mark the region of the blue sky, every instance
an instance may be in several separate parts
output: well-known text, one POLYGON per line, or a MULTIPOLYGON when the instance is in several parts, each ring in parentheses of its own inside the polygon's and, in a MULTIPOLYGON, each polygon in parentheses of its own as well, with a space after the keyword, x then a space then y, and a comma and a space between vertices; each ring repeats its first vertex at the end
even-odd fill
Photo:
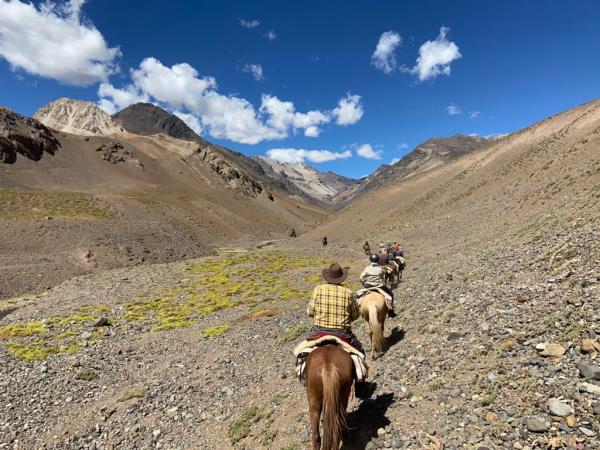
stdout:
POLYGON ((364 1, 294 2, 269 1, 253 2, 193 2, 77 0, 55 4, 54 9, 34 1, 33 6, 17 0, 0 0, 0 103, 28 116, 47 102, 63 96, 93 101, 112 111, 138 100, 153 101, 178 114, 210 140, 249 155, 264 155, 270 150, 280 157, 306 161, 319 168, 358 178, 399 157, 428 138, 458 133, 488 135, 514 131, 546 117, 598 97, 600 90, 600 2, 516 1, 490 2, 468 1, 371 2, 364 1))

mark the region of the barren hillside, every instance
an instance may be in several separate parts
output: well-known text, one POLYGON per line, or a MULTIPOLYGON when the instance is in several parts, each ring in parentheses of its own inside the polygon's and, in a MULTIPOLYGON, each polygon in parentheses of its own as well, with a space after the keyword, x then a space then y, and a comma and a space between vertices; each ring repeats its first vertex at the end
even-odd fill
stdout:
MULTIPOLYGON (((34 124, 31 133, 41 136, 40 147, 49 149, 42 153, 30 145, 30 154, 17 147, 20 156, 6 160, 15 163, 0 165, 0 218, 2 222, 0 296, 42 289, 74 275, 103 269, 147 262, 172 261, 211 253, 213 244, 286 237, 292 227, 300 233, 313 227, 328 215, 321 209, 291 198, 288 194, 261 183, 208 144, 180 140, 164 135, 142 136, 125 133, 113 137, 81 136, 60 132, 48 134, 39 122, 8 112, 11 123, 21 124, 4 133, 23 143, 20 133, 28 123, 34 124), (58 146, 50 148, 48 139, 57 139, 58 146)), ((7 156, 15 153, 6 146, 7 156)))

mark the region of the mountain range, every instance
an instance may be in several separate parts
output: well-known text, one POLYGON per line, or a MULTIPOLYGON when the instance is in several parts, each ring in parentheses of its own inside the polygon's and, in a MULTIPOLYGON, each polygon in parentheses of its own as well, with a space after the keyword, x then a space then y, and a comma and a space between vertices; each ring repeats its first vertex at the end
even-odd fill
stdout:
MULTIPOLYGON (((235 246, 236 242, 277 239, 292 235, 313 236, 314 230, 335 237, 352 224, 358 236, 372 229, 386 229, 385 216, 411 217, 433 207, 429 215, 446 214, 442 220, 451 221, 453 204, 463 198, 470 198, 498 174, 490 169, 504 158, 518 166, 531 163, 529 155, 536 155, 568 130, 578 130, 581 118, 574 127, 561 128, 561 117, 577 114, 571 111, 500 139, 458 135, 427 140, 395 164, 385 165, 359 181, 328 172, 323 173, 306 164, 275 161, 265 157, 250 157, 214 144, 196 135, 181 119, 147 102, 133 105, 111 117, 90 102, 62 98, 39 109, 32 118, 23 117, 5 108, 0 109, 0 218, 7 219, 3 237, 4 246, 1 258, 19 269, 7 269, 0 287, 6 293, 19 292, 92 270, 156 261, 169 261, 212 253, 216 246, 235 246), (10 239, 19 233, 52 238, 43 240, 43 249, 32 245, 29 240, 10 239), (29 276, 23 268, 47 266, 38 279, 29 276)), ((516 185, 531 187, 541 169, 532 167, 529 181, 519 179, 516 185)), ((481 211, 487 211, 498 193, 481 197, 481 211)), ((540 184, 529 196, 537 198, 549 188, 540 184)), ((594 102, 572 111, 597 110, 594 102)), ((477 216, 476 203, 463 206, 477 216)), ((456 226, 467 230, 471 225, 462 222, 456 226)), ((496 211, 502 205, 492 203, 496 211)))

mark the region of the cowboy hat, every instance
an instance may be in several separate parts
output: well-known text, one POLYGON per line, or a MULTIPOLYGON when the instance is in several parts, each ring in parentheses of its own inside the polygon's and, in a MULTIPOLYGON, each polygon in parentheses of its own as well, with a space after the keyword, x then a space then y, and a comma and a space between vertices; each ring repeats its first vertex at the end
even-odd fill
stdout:
POLYGON ((348 268, 343 268, 337 263, 332 263, 329 267, 322 270, 322 275, 325 280, 329 283, 334 284, 338 284, 342 282, 347 278, 348 274, 348 268))

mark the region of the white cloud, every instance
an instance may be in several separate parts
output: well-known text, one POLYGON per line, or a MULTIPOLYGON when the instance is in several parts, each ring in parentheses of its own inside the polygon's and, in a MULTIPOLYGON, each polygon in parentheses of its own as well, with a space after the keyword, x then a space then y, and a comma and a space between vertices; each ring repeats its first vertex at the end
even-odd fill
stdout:
POLYGON ((311 125, 306 128, 304 134, 308 137, 318 137, 321 131, 318 127, 311 125))
POLYGON ((279 149, 271 149, 266 152, 269 158, 282 162, 304 162, 307 160, 315 163, 319 163, 341 159, 346 159, 352 157, 352 152, 348 150, 341 152, 334 152, 327 150, 311 150, 288 148, 281 148, 279 149))
POLYGON ((0 0, 0 57, 7 60, 12 70, 20 69, 30 74, 56 80, 62 83, 79 86, 87 86, 96 82, 107 80, 109 75, 117 70, 115 61, 121 54, 118 47, 110 48, 101 33, 91 23, 81 21, 81 10, 84 0, 71 0, 65 3, 45 2, 38 7, 31 3, 24 3, 18 0, 0 0))
POLYGON ((167 67, 155 58, 150 57, 143 60, 140 64, 139 69, 131 70, 131 77, 136 87, 161 102, 167 103, 175 109, 186 108, 192 111, 197 107, 197 99, 202 97, 209 88, 216 88, 216 80, 211 77, 198 78, 198 73, 193 67, 186 63, 182 63, 167 67))
POLYGON ((216 138, 247 144, 255 144, 265 140, 283 139, 291 133, 302 132, 308 137, 317 137, 321 131, 321 127, 336 118, 338 124, 346 125, 357 122, 363 114, 359 96, 349 94, 339 100, 337 107, 329 111, 312 110, 307 112, 297 112, 293 102, 281 100, 275 96, 264 94, 258 111, 247 99, 218 93, 216 79, 209 77, 201 77, 193 67, 185 63, 176 64, 170 67, 164 65, 155 58, 146 58, 140 64, 139 68, 131 70, 132 83, 121 90, 107 83, 100 86, 99 93, 99 104, 108 111, 113 111, 138 101, 153 101, 172 111, 193 115, 196 119, 200 129, 216 138))
POLYGON ((262 66, 259 64, 246 64, 242 70, 242 71, 247 73, 251 73, 254 78, 256 81, 260 81, 264 79, 263 70, 262 66))
POLYGON ((276 39, 277 35, 274 30, 269 30, 265 35, 265 37, 270 41, 274 41, 272 40, 276 39))
POLYGON ((395 50, 397 46, 401 45, 402 40, 399 34, 393 31, 387 31, 382 33, 377 44, 376 48, 371 57, 371 63, 378 69, 388 74, 394 70, 396 66, 395 50))
POLYGON ((401 158, 395 158, 391 160, 389 164, 392 165, 393 165, 401 160, 399 159, 401 158))
POLYGON ((361 102, 361 96, 348 93, 345 97, 339 100, 338 105, 332 112, 333 115, 336 119, 336 123, 339 125, 345 126, 353 124, 359 121, 362 117, 364 111, 361 102))
POLYGON ((180 111, 174 111, 173 114, 183 120, 196 134, 200 135, 202 132, 202 126, 198 118, 192 114, 185 113, 180 111))
POLYGON ((457 106, 453 104, 451 104, 446 107, 446 109, 448 114, 452 116, 457 115, 462 113, 461 109, 457 106))
POLYGON ((277 97, 266 94, 262 96, 262 102, 259 110, 263 115, 268 116, 266 123, 267 125, 283 134, 287 135, 287 130, 291 128, 294 132, 298 130, 304 130, 305 135, 309 137, 317 137, 320 133, 318 126, 330 122, 331 118, 329 114, 316 110, 305 113, 296 112, 294 104, 288 101, 282 101, 277 97))
POLYGON ((421 45, 415 67, 411 69, 404 69, 418 76, 419 80, 423 81, 434 78, 440 75, 450 75, 451 70, 450 66, 451 62, 462 57, 458 47, 454 42, 450 42, 446 37, 449 30, 447 27, 441 27, 440 32, 435 41, 427 41, 421 45))
POLYGON ((240 25, 245 28, 250 28, 250 29, 258 27, 260 25, 260 21, 256 20, 257 19, 250 20, 240 19, 240 25))
POLYGON ((359 146, 356 151, 357 155, 367 159, 373 159, 377 160, 381 159, 381 151, 378 151, 374 150, 370 144, 364 144, 360 146, 359 146))
POLYGON ((478 111, 474 111, 470 113, 469 116, 470 119, 474 119, 478 117, 480 114, 480 112, 478 111))
POLYGON ((116 88, 108 83, 101 83, 98 90, 98 96, 101 97, 98 105, 109 114, 113 114, 132 104, 140 102, 149 102, 149 96, 141 91, 131 84, 122 89, 116 88))
POLYGON ((409 148, 409 145, 406 143, 400 143, 402 144, 398 144, 397 147, 398 150, 403 150, 409 148))

